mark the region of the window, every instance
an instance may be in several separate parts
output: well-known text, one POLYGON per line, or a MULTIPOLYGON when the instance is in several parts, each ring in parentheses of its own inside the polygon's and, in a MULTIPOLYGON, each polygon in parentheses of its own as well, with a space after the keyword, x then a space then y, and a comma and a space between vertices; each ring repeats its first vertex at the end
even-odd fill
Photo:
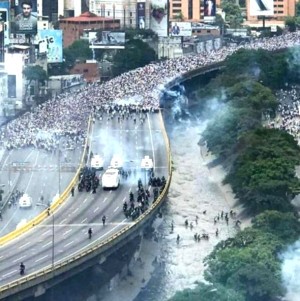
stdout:
POLYGON ((181 3, 173 3, 173 7, 176 8, 174 7, 181 8, 181 3))
POLYGON ((88 69, 84 69, 83 71, 84 73, 88 73, 88 69))
POLYGON ((8 75, 7 78, 7 84, 8 98, 16 98, 16 75, 8 75))
POLYGON ((193 17, 193 0, 188 0, 188 19, 192 19, 193 17))

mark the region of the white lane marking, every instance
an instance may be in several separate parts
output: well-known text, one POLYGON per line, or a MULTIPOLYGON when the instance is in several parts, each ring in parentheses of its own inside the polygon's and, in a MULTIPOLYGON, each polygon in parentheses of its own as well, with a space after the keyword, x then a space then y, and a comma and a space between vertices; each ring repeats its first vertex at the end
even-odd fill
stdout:
POLYGON ((50 230, 45 231, 47 232, 42 233, 42 237, 43 236, 50 232, 50 230))
MULTIPOLYGON (((32 178, 33 176, 33 172, 31 172, 29 180, 26 187, 25 192, 26 193, 31 183, 32 178)), ((35 159, 34 166, 38 165, 37 164, 38 158, 40 153, 38 151, 36 158, 35 159)))
POLYGON ((63 219, 65 220, 63 220, 58 224, 62 224, 68 219, 63 219))
POLYGON ((62 234, 65 235, 72 231, 72 229, 67 230, 65 233, 62 234))
POLYGON ((106 198, 104 198, 103 203, 108 199, 106 198))
POLYGON ((35 262, 38 262, 48 257, 48 255, 46 255, 36 260, 35 262))
POLYGON ((1 259, 5 256, 0 256, 0 260, 1 259))
POLYGON ((115 212, 119 209, 119 205, 117 208, 115 208, 113 212, 115 212))
POLYGON ((83 219, 81 223, 83 224, 86 220, 87 222, 87 218, 84 219, 84 221, 83 219))
POLYGON ((78 211, 79 210, 78 206, 73 212, 74 213, 78 211))
POLYGON ((2 278, 4 278, 12 274, 17 272, 17 270, 14 270, 6 274, 2 275, 2 278))
POLYGON ((20 246, 18 249, 21 249, 30 244, 30 241, 26 243, 25 244, 20 246))
MULTIPOLYGON (((58 228, 61 227, 71 227, 75 228, 78 227, 82 227, 91 225, 92 226, 96 226, 103 225, 102 222, 100 223, 92 223, 80 224, 58 224, 54 226, 58 228)), ((127 225, 134 224, 134 222, 123 222, 128 220, 126 218, 124 221, 120 222, 116 222, 106 223, 106 225, 110 224, 111 225, 123 225, 121 224, 127 225)), ((46 227, 53 227, 49 225, 38 225, 37 227, 41 228, 46 227)), ((70 229, 69 231, 71 231, 70 229)))
POLYGON ((42 246, 42 248, 43 248, 53 243, 51 242, 53 241, 49 241, 48 243, 42 246))
POLYGON ((25 255, 23 256, 22 256, 14 260, 13 259, 13 263, 20 261, 20 263, 22 259, 26 257, 25 255))
POLYGON ((126 199, 126 198, 125 196, 122 202, 124 203, 126 199))
POLYGON ((94 212, 93 210, 94 214, 98 209, 99 211, 99 207, 98 207, 96 208, 95 208, 94 212))
POLYGON ((83 203, 84 203, 88 200, 86 199, 88 198, 84 199, 83 203))
POLYGON ((63 247, 66 247, 73 243, 75 241, 72 241, 68 243, 63 247))
POLYGON ((153 141, 153 138, 151 126, 150 121, 149 115, 147 112, 148 126, 149 126, 150 138, 152 148, 153 164, 153 169, 155 173, 156 164, 154 147, 153 141))

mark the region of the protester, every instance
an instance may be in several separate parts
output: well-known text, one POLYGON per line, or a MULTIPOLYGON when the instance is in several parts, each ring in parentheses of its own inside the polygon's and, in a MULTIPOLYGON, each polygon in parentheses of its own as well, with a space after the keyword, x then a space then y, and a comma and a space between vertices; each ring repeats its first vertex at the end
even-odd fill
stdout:
POLYGON ((10 122, 0 130, 0 142, 8 149, 30 147, 40 148, 50 151, 56 150, 62 138, 63 144, 75 148, 83 145, 87 136, 86 131, 89 117, 95 113, 101 121, 103 109, 115 111, 116 106, 119 113, 119 122, 130 111, 134 111, 140 118, 140 123, 144 121, 143 112, 156 112, 159 108, 159 99, 165 84, 189 71, 214 63, 220 62, 241 48, 252 49, 260 48, 271 51, 291 47, 300 44, 300 31, 290 33, 276 37, 257 39, 248 44, 226 47, 207 53, 185 56, 147 65, 147 66, 130 71, 99 85, 94 83, 76 92, 62 94, 53 98, 21 116, 21 117, 10 122))

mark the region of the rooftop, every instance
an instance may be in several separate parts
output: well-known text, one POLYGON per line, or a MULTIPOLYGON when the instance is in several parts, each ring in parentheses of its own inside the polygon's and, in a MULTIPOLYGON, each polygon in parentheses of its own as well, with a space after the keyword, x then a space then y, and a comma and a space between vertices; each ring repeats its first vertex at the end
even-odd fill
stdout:
POLYGON ((113 18, 100 17, 95 14, 90 12, 85 12, 79 16, 75 17, 66 18, 60 19, 60 22, 66 22, 64 21, 71 22, 84 22, 101 21, 111 19, 113 18))

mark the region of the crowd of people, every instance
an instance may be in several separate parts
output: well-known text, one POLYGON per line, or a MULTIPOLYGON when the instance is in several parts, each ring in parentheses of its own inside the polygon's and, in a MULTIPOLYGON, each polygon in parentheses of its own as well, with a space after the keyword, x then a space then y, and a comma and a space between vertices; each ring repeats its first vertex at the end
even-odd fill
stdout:
POLYGON ((273 128, 277 128, 285 131, 294 136, 299 144, 300 142, 300 87, 294 86, 286 90, 280 89, 282 90, 277 91, 276 96, 280 103, 277 109, 275 118, 269 118, 268 123, 269 127, 273 128))
POLYGON ((57 147, 57 137, 63 136, 67 144, 74 146, 83 144, 87 135, 87 126, 88 120, 95 108, 112 104, 130 104, 146 110, 156 111, 159 107, 159 98, 165 84, 181 76, 185 73, 212 63, 223 61, 225 58, 241 48, 254 49, 262 48, 271 51, 294 46, 300 44, 300 32, 294 32, 285 34, 277 37, 258 39, 254 40, 250 43, 239 46, 224 47, 218 50, 203 54, 185 56, 160 62, 152 63, 144 67, 133 70, 116 77, 109 81, 101 84, 96 84, 90 85, 75 93, 65 93, 55 97, 33 109, 2 127, 0 131, 0 141, 2 145, 7 148, 20 148, 32 146, 38 148, 52 149, 57 147), (47 135, 41 134, 46 132, 47 135))

